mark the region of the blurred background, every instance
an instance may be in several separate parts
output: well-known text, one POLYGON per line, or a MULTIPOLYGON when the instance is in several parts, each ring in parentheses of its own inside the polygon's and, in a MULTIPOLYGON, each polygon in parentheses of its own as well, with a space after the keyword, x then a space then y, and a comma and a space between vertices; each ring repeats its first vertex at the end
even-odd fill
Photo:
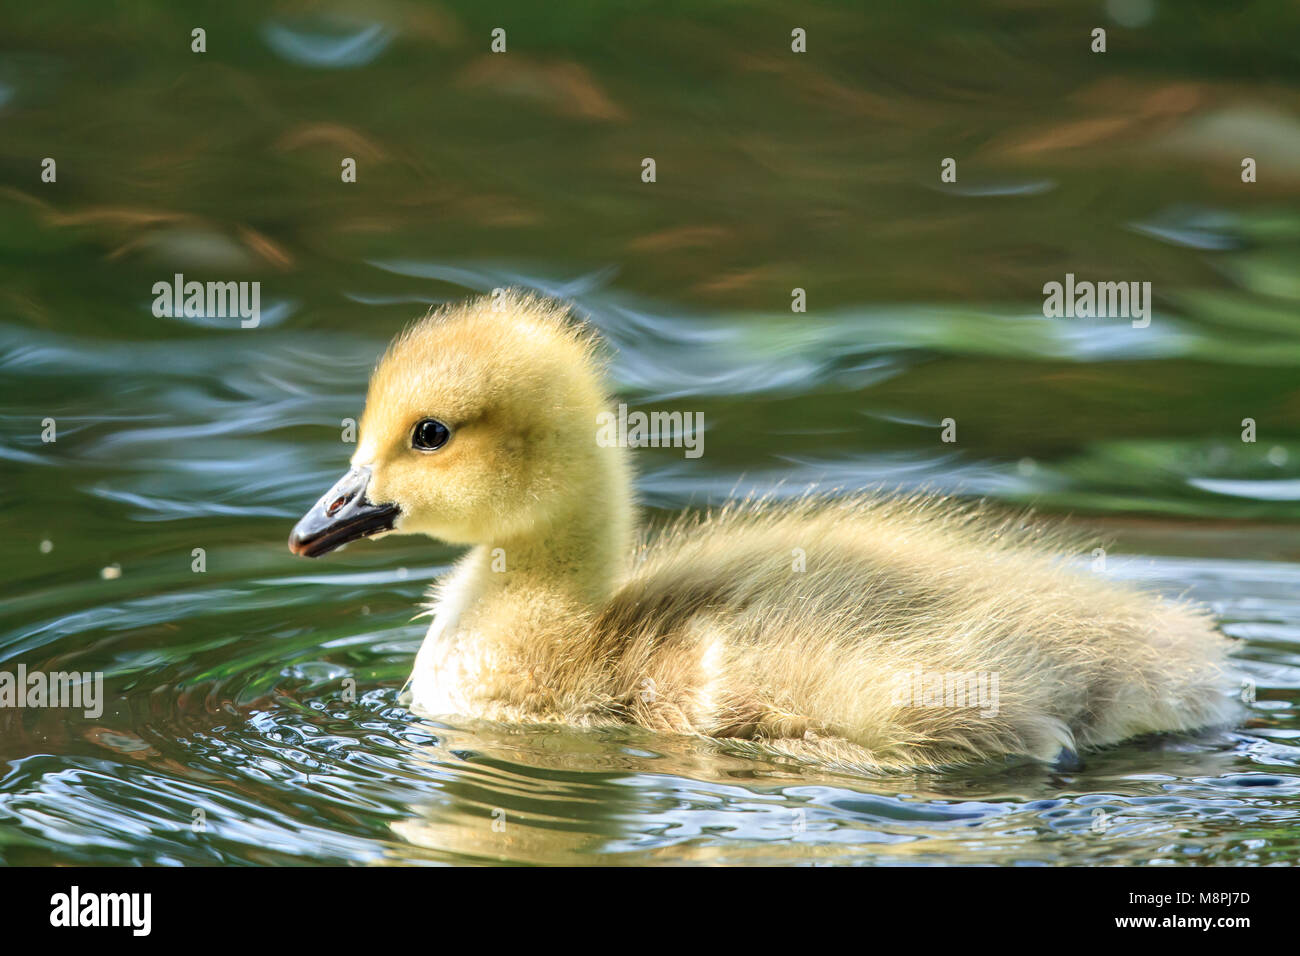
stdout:
POLYGON ((109 707, 95 722, 67 710, 0 712, 0 862, 809 862, 1295 862, 1300 791, 1300 536, 1300 5, 1157 0, 858 3, 221 2, 30 5, 5 11, 0 40, 0 666, 103 671, 109 707), (926 487, 1035 507, 1094 533, 1112 574, 1208 602, 1242 644, 1243 694, 1255 697, 1249 727, 1207 739, 1141 742, 1108 752, 1068 779, 1029 767, 868 782, 647 734, 453 728, 409 715, 397 698, 425 625, 410 619, 417 599, 455 552, 407 538, 360 544, 317 565, 291 559, 283 543, 293 522, 346 466, 342 420, 359 417, 368 372, 390 336, 432 305, 511 284, 569 299, 612 343, 620 398, 631 406, 705 413, 704 457, 658 448, 635 453, 649 518, 755 487, 926 487), (1043 318, 1043 286, 1065 277, 1152 283, 1153 320, 1043 318), (261 282, 260 326, 216 315, 155 317, 152 286, 181 272, 187 280, 261 282), (943 158, 957 159, 957 182, 940 182, 943 158), (791 52, 792 29, 807 31, 807 53, 791 52), (492 29, 505 29, 506 53, 490 53, 492 29), (806 290, 807 313, 791 312, 792 289, 806 290), (1257 182, 1242 183, 1242 158, 1256 160, 1257 182), (341 181, 342 159, 356 159, 356 183, 341 181), (41 181, 43 158, 57 161, 57 181, 41 181), (939 440, 951 416, 958 441, 939 440))

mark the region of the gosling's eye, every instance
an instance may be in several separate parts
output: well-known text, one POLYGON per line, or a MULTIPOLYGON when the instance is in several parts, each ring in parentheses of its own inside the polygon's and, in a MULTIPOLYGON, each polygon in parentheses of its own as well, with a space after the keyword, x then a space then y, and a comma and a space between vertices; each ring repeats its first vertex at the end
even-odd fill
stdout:
POLYGON ((447 443, 451 436, 451 431, 446 425, 435 419, 423 419, 415 425, 412 436, 412 445, 415 449, 432 451, 440 448, 447 443))

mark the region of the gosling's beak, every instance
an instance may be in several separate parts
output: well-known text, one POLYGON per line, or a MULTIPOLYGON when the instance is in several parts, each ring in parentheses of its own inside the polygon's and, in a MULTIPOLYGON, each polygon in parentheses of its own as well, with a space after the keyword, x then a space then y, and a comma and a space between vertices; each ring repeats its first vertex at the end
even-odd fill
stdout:
POLYGON ((295 526, 288 541, 290 551, 298 555, 314 558, 330 552, 353 540, 392 530, 400 510, 396 504, 374 505, 366 499, 366 492, 371 473, 367 467, 353 467, 327 492, 295 526))

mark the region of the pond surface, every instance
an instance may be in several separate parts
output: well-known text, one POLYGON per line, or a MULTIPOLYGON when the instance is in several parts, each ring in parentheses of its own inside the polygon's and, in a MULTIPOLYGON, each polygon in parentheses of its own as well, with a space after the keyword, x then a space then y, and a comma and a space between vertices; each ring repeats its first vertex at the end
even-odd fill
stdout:
POLYGON ((1205 2, 915 4, 860 13, 847 3, 579 7, 575 5, 271 4, 234 0, 199 17, 141 3, 93 13, 55 3, 8 11, 0 49, 0 573, 0 670, 102 672, 104 712, 0 708, 0 863, 1050 863, 1293 864, 1300 860, 1300 64, 1300 7, 1254 4, 1248 17, 1205 2), (368 372, 389 338, 427 306, 509 284, 568 298, 612 343, 621 402, 705 414, 704 456, 657 448, 635 452, 648 520, 757 487, 926 487, 1035 507, 1095 536, 1110 575, 1209 603, 1234 638, 1249 720, 1230 731, 1131 742, 1090 756, 1079 773, 1023 765, 867 780, 649 732, 451 725, 411 715, 398 696, 427 623, 413 618, 424 589, 457 553, 415 538, 360 543, 315 564, 288 555, 288 529, 346 465, 345 419, 359 416, 368 372), (1152 321, 1043 317, 1043 286, 1064 276, 1153 283, 1152 321), (152 313, 153 285, 178 273, 200 281, 260 281, 262 321, 152 313), (940 183, 942 158, 957 158, 957 183, 940 183), (794 26, 808 30, 808 53, 790 52, 794 26), (496 26, 507 29, 507 53, 487 52, 496 26), (1095 26, 1108 29, 1108 52, 1089 52, 1095 26), (341 182, 342 158, 357 159, 357 182, 341 182), (57 181, 41 182, 41 158, 57 160, 57 181), (1240 180, 1245 156, 1258 161, 1258 182, 1240 180), (206 28, 206 53, 190 52, 195 26, 206 28), (791 312, 793 288, 807 291, 807 313, 791 312), (656 159, 656 182, 641 182, 643 158, 656 159))

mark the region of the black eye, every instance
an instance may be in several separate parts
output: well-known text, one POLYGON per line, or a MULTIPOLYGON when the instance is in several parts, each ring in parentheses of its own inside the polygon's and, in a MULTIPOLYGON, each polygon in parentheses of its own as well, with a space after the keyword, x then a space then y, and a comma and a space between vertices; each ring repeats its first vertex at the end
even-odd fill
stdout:
POLYGON ((435 450, 444 446, 451 436, 450 429, 441 422, 435 419, 424 419, 417 423, 412 433, 412 444, 414 448, 422 450, 435 450))

